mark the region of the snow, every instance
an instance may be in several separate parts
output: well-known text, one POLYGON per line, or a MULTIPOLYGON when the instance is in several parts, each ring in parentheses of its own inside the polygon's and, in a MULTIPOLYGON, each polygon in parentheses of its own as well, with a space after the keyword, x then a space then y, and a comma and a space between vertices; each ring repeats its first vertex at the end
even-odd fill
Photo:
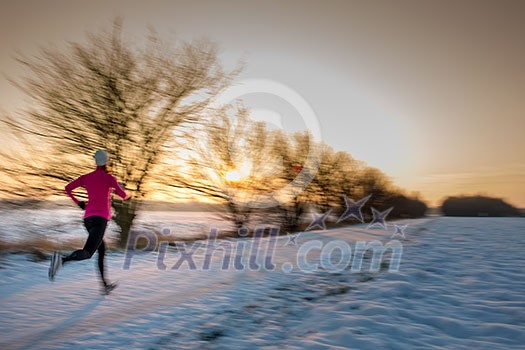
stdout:
MULTIPOLYGON (((113 280, 119 280, 119 287, 109 296, 101 296, 93 259, 66 265, 53 284, 47 280, 48 261, 34 262, 24 255, 5 255, 0 261, 0 349, 63 349, 192 349, 196 348, 341 349, 415 349, 424 348, 447 349, 523 349, 525 342, 525 261, 525 220, 520 218, 433 218, 397 221, 398 226, 407 224, 406 239, 392 237, 393 223, 385 230, 361 225, 329 230, 300 233, 294 246, 286 235, 277 238, 273 260, 276 270, 221 269, 222 250, 214 254, 210 270, 191 270, 185 261, 178 270, 172 269, 181 256, 180 250, 195 248, 193 256, 196 265, 202 268, 207 246, 206 242, 168 248, 163 262, 167 269, 158 269, 159 254, 153 251, 133 256, 128 270, 124 268, 125 254, 115 252, 108 255, 109 276, 113 280), (366 242, 378 240, 384 244, 398 239, 403 248, 399 272, 391 272, 384 260, 378 273, 370 271, 370 256, 366 255, 362 270, 352 273, 350 265, 339 273, 319 268, 312 272, 300 271, 296 259, 300 247, 316 239, 325 248, 329 242, 344 241, 355 251, 357 241, 366 242), (284 273, 282 266, 294 266, 292 273, 284 273)), ((262 266, 269 239, 264 237, 257 250, 245 249, 244 263, 253 255, 262 266)), ((313 249, 306 254, 309 263, 322 262, 321 250, 313 249)), ((231 240, 218 241, 230 245, 242 242, 251 247, 251 239, 231 240)), ((334 265, 340 257, 334 254, 334 265)))
MULTIPOLYGON (((10 242, 44 239, 53 242, 75 241, 85 239, 86 233, 82 223, 82 217, 78 208, 72 209, 30 209, 0 210, 0 221, 2 225, 0 232, 3 241, 10 242)), ((203 212, 190 212, 141 211, 137 215, 134 222, 134 230, 155 230, 168 229, 177 238, 198 238, 205 237, 209 231, 210 227, 229 228, 218 216, 203 212)), ((117 237, 118 227, 114 222, 110 221, 105 237, 107 239, 113 239, 117 237)))

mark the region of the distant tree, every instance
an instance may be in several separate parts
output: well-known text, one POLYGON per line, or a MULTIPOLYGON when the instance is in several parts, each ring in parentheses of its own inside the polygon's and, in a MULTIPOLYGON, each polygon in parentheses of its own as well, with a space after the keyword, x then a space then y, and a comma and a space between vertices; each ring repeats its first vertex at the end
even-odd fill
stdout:
POLYGON ((415 197, 408 197, 399 193, 395 193, 390 196, 386 198, 381 210, 385 210, 389 208, 393 208, 389 215, 390 218, 414 218, 423 217, 426 213, 428 208, 426 203, 415 197))
POLYGON ((394 194, 395 190, 390 179, 381 171, 379 169, 365 165, 359 169, 357 176, 357 193, 359 193, 358 197, 371 196, 363 208, 364 217, 368 217, 370 212, 370 208, 373 207, 379 210, 385 208, 385 201, 394 194))
POLYGON ((320 197, 319 191, 319 187, 312 184, 318 175, 318 171, 321 164, 309 164, 307 161, 309 152, 316 155, 312 158, 322 158, 323 154, 323 149, 322 144, 314 141, 312 135, 308 132, 299 132, 289 135, 281 132, 278 136, 275 146, 275 152, 282 160, 283 165, 281 173, 279 175, 281 188, 294 182, 294 180, 297 186, 290 186, 286 194, 281 198, 278 205, 270 210, 273 215, 276 224, 279 224, 284 232, 293 232, 298 230, 301 225, 301 218, 320 197))
POLYGON ((3 171, 12 181, 0 191, 9 196, 41 197, 63 194, 64 184, 93 167, 91 156, 96 149, 106 149, 111 157, 111 170, 132 195, 132 200, 125 202, 113 199, 114 219, 120 228, 120 242, 124 245, 141 200, 154 188, 149 187, 161 160, 173 150, 168 147, 176 138, 187 136, 187 125, 200 122, 214 96, 229 83, 236 72, 226 73, 221 66, 216 45, 204 40, 178 43, 172 46, 163 42, 153 33, 149 36, 146 49, 137 50, 122 38, 122 21, 116 18, 112 31, 88 35, 86 43, 71 43, 67 50, 45 49, 36 57, 18 57, 18 62, 31 73, 21 82, 14 82, 32 101, 29 109, 16 116, 2 116, 2 122, 16 139, 16 148, 4 149, 0 154, 3 171))
POLYGON ((256 212, 254 204, 258 200, 264 199, 264 194, 272 192, 277 187, 275 174, 279 171, 280 164, 274 164, 275 156, 273 149, 275 141, 275 133, 270 132, 262 122, 255 122, 249 118, 249 111, 241 106, 233 107, 217 110, 217 115, 210 119, 207 124, 202 124, 200 129, 193 129, 194 135, 178 148, 184 155, 183 167, 175 167, 165 164, 162 183, 169 184, 166 191, 170 191, 169 187, 189 190, 203 198, 211 199, 223 205, 224 211, 217 214, 232 223, 235 229, 248 225, 256 212))
POLYGON ((314 201, 313 194, 307 187, 319 165, 306 161, 311 151, 315 158, 318 146, 308 132, 289 134, 279 129, 272 129, 262 122, 256 122, 249 118, 250 111, 243 107, 242 103, 219 111, 219 116, 211 120, 209 124, 202 126, 201 132, 184 145, 186 156, 185 165, 180 167, 166 167, 165 175, 167 179, 171 179, 172 187, 191 190, 199 195, 223 204, 224 210, 223 218, 231 221, 236 229, 245 226, 268 225, 280 226, 282 231, 295 230, 298 226, 299 220, 306 208, 306 203, 314 201))
POLYGON ((442 202, 441 210, 445 216, 520 216, 519 210, 501 199, 482 196, 463 196, 461 197, 449 197, 442 202))

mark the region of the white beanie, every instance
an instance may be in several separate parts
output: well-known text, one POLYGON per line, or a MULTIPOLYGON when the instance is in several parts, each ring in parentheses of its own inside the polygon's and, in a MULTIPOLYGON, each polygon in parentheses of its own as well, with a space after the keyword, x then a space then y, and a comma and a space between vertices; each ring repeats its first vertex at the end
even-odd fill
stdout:
POLYGON ((97 150, 94 155, 94 156, 96 163, 97 166, 104 166, 108 162, 109 158, 108 154, 105 151, 101 150, 97 150))

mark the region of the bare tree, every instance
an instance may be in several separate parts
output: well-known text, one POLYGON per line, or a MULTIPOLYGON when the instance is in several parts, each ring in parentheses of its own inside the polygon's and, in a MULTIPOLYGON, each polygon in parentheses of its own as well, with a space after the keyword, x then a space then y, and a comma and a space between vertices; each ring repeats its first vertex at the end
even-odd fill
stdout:
POLYGON ((191 189, 203 196, 213 198, 224 205, 226 213, 223 217, 232 222, 235 227, 263 225, 280 226, 283 231, 295 231, 299 226, 301 217, 311 202, 315 201, 314 194, 308 184, 311 180, 318 164, 308 164, 307 160, 309 151, 313 152, 312 148, 320 149, 321 145, 315 142, 309 132, 301 132, 289 134, 279 129, 271 131, 265 123, 249 120, 249 110, 242 107, 237 109, 232 117, 223 111, 220 117, 213 119, 212 123, 203 129, 204 136, 195 140, 190 147, 196 154, 186 163, 191 165, 189 170, 168 174, 173 178, 176 185, 191 189))
POLYGON ((30 72, 21 82, 14 82, 32 101, 31 108, 15 116, 2 116, 2 122, 11 132, 24 152, 18 148, 5 151, 0 154, 5 173, 13 179, 11 185, 1 190, 9 195, 41 197, 63 193, 64 184, 84 172, 93 163, 87 158, 97 149, 106 149, 111 156, 111 170, 132 195, 132 200, 125 202, 113 200, 112 204, 115 210, 114 220, 120 227, 120 242, 124 245, 141 200, 154 188, 150 187, 160 160, 171 151, 167 146, 177 136, 184 137, 185 125, 198 123, 216 94, 229 83, 236 72, 225 72, 220 64, 216 44, 203 40, 170 45, 162 41, 153 33, 149 36, 146 47, 139 51, 122 38, 122 21, 116 18, 112 31, 88 35, 86 43, 70 43, 67 50, 45 49, 36 57, 17 57, 18 62, 30 72))
POLYGON ((201 197, 211 199, 223 205, 224 212, 219 214, 225 219, 231 222, 235 229, 248 225, 259 211, 254 208, 252 204, 274 190, 278 184, 281 164, 275 164, 274 144, 276 139, 276 134, 269 131, 264 123, 249 119, 249 111, 240 105, 235 108, 229 106, 219 110, 214 118, 210 119, 207 124, 202 124, 200 130, 193 129, 193 138, 187 138, 184 143, 179 145, 179 149, 184 149, 185 157, 182 167, 172 167, 167 163, 163 171, 165 178, 160 182, 176 188, 181 188, 192 191, 201 197))

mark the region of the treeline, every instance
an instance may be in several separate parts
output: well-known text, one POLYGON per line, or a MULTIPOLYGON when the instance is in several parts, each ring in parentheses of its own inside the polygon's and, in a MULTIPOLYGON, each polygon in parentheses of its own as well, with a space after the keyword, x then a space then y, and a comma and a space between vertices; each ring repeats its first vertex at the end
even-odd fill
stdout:
MULTIPOLYGON (((214 199, 223 204, 226 210, 224 218, 232 222, 234 228, 267 225, 281 226, 281 231, 293 232, 304 228, 311 220, 310 212, 325 213, 331 210, 331 218, 326 221, 327 226, 333 226, 346 208, 345 196, 354 201, 370 196, 362 208, 363 220, 368 223, 372 216, 371 207, 383 211, 391 208, 388 218, 411 218, 424 216, 428 206, 415 195, 409 195, 394 185, 384 173, 362 161, 356 160, 347 152, 336 151, 325 143, 316 140, 307 132, 287 133, 280 129, 271 129, 265 123, 251 120, 247 108, 237 108, 232 115, 224 113, 202 128, 202 137, 195 138, 187 145, 187 151, 193 155, 184 160, 184 170, 167 166, 162 173, 171 180, 172 186, 192 190, 200 195, 214 199)), ((339 224, 348 224, 360 222, 354 218, 350 218, 339 224)), ((162 180, 159 185, 170 181, 162 180)))
POLYGON ((458 197, 449 197, 442 203, 441 210, 444 216, 490 216, 495 217, 516 216, 520 216, 521 214, 518 209, 499 198, 494 198, 483 196, 462 196, 458 197))
POLYGON ((356 160, 347 152, 333 150, 330 146, 322 143, 322 159, 318 172, 300 195, 287 201, 276 209, 282 211, 281 226, 288 230, 301 230, 311 222, 310 212, 324 213, 331 210, 332 220, 326 220, 327 227, 359 223, 358 219, 350 217, 337 225, 336 221, 346 209, 345 196, 355 202, 370 196, 361 209, 364 222, 369 222, 372 218, 372 208, 382 212, 389 209, 388 219, 403 218, 415 218, 424 216, 427 209, 427 204, 415 195, 406 194, 403 190, 394 185, 388 176, 378 169, 370 166, 364 162, 356 160))

